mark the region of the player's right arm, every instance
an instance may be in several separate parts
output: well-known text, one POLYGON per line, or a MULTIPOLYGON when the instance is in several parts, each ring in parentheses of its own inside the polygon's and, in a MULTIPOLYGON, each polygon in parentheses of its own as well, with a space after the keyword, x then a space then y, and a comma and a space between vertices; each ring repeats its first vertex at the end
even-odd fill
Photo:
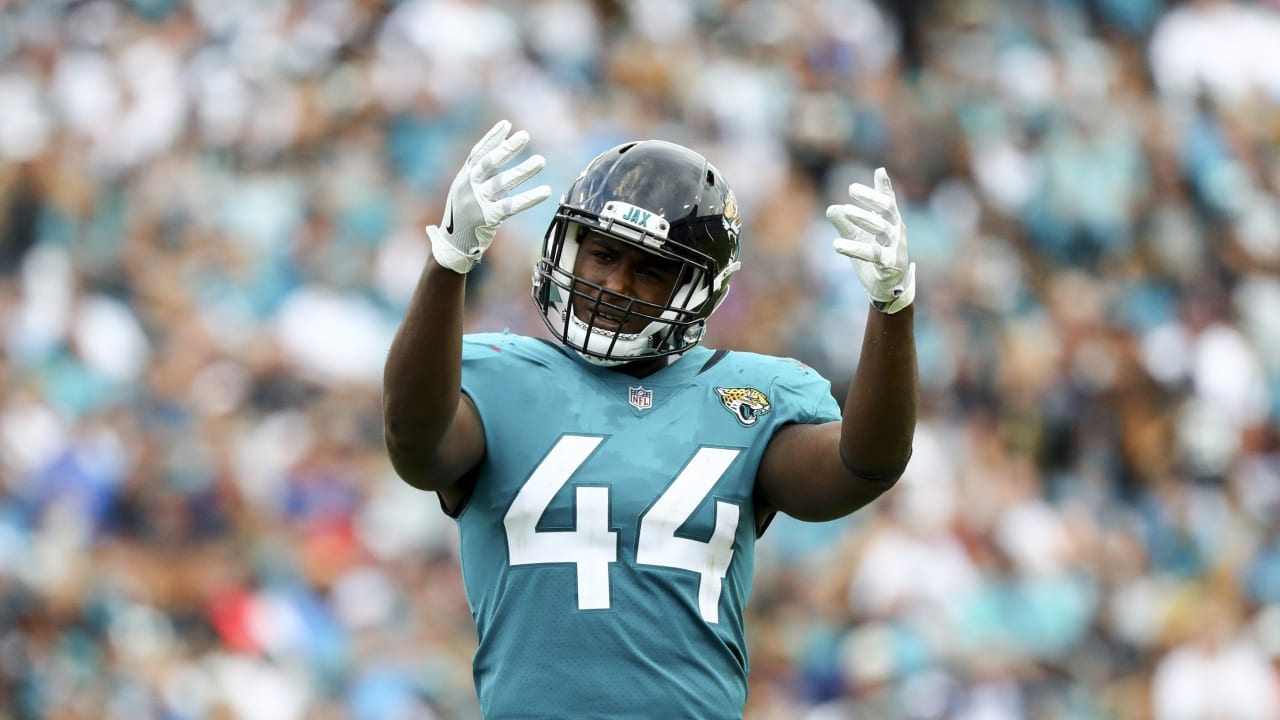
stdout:
POLYGON ((394 470, 408 483, 421 489, 439 492, 448 507, 456 507, 461 495, 456 483, 482 461, 486 449, 481 419, 474 405, 461 391, 461 377, 465 276, 479 261, 503 220, 548 198, 551 189, 544 185, 513 196, 509 192, 545 167, 545 160, 537 154, 508 170, 502 169, 528 145, 529 137, 523 130, 507 137, 511 123, 499 122, 476 144, 452 185, 441 225, 425 228, 433 249, 385 362, 383 385, 384 438, 394 470))
POLYGON ((442 266, 432 257, 426 264, 407 312, 391 346, 384 368, 384 437, 392 465, 401 478, 419 489, 445 492, 483 458, 485 448, 482 428, 477 410, 461 392, 461 348, 465 277, 442 266))

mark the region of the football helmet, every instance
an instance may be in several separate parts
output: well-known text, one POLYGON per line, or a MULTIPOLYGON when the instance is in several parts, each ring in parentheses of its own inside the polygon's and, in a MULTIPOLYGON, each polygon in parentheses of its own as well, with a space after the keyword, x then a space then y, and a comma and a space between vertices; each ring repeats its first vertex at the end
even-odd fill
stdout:
POLYGON ((739 269, 741 219, 734 193, 721 173, 701 155, 681 145, 655 140, 624 143, 606 151, 592 160, 566 191, 544 238, 541 257, 534 270, 532 298, 548 328, 556 338, 594 364, 609 367, 647 358, 680 354, 694 347, 702 338, 707 320, 728 294, 730 277, 739 269), (607 290, 574 273, 580 239, 585 231, 594 231, 680 264, 674 287, 662 306, 607 290), (622 327, 636 327, 635 318, 649 321, 639 333, 623 333, 622 327), (613 330, 596 326, 603 313, 616 322, 613 330))

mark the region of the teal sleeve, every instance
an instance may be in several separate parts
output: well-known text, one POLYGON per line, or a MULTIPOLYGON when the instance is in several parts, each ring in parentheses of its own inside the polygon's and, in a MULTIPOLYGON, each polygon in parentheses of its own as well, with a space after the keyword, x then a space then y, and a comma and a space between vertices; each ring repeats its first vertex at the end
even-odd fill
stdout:
POLYGON ((842 417, 840 408, 831 391, 831 383, 815 370, 797 361, 787 359, 774 384, 774 391, 780 395, 795 398, 792 402, 799 410, 789 421, 806 424, 821 424, 834 421, 839 421, 842 417))
POLYGON ((503 355, 511 350, 512 336, 498 333, 464 335, 463 340, 461 389, 472 401, 481 415, 482 421, 488 420, 485 415, 495 410, 495 400, 502 395, 501 383, 504 377, 503 366, 507 364, 503 355))

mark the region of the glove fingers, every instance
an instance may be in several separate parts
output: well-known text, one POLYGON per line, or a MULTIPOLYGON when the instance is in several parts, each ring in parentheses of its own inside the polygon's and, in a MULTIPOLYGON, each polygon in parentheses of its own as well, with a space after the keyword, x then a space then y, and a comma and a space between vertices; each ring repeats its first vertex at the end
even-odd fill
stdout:
POLYGON ((886 169, 881 167, 875 171, 873 183, 876 190, 892 198, 894 197, 893 187, 886 169))
POLYGON ((481 140, 474 145, 468 157, 469 161, 473 162, 488 152, 493 148, 504 138, 505 138, 511 127, 511 123, 506 120, 500 120, 485 134, 481 140))
POLYGON ((832 205, 827 208, 826 215, 827 218, 842 236, 851 237, 858 235, 859 231, 849 220, 843 212, 844 205, 832 205))
POLYGON ((495 170, 508 164, 511 159, 522 151, 529 144, 530 136, 526 131, 520 130, 481 157, 476 163, 472 171, 473 182, 479 183, 487 181, 493 174, 495 170))
POLYGON ((849 195, 856 202, 878 213, 890 214, 895 202, 893 195, 869 187, 860 183, 854 183, 849 188, 849 195))
POLYGON ((542 185, 525 192, 503 199, 500 204, 503 217, 510 217, 544 201, 551 195, 551 188, 546 185, 542 185))
MULTIPOLYGON (((888 234, 890 229, 889 223, 882 217, 870 211, 855 205, 837 206, 839 216, 848 223, 870 234, 879 236, 888 234)), ((852 233, 845 233, 841 234, 852 235, 852 233)))
POLYGON ((833 248, 842 255, 855 259, 878 265, 881 265, 884 252, 884 247, 875 242, 864 240, 852 240, 845 238, 838 238, 833 241, 833 248))
POLYGON ((489 198, 496 198, 527 180, 539 172, 545 167, 546 161, 542 155, 535 155, 528 158, 514 168, 504 171, 485 183, 484 191, 489 198))

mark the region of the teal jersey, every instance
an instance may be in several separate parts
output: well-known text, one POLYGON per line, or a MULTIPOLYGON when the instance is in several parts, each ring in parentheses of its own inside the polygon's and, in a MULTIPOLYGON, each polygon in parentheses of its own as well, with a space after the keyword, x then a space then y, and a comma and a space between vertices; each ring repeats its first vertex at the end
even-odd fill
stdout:
POLYGON ((464 584, 479 636, 473 674, 485 718, 740 718, 746 700, 748 663, 743 617, 751 586, 757 530, 753 486, 762 454, 773 433, 788 423, 820 423, 840 419, 828 382, 798 362, 753 354, 695 348, 661 371, 642 379, 591 365, 558 344, 510 334, 483 334, 464 337, 462 386, 482 417, 487 449, 471 494, 458 513, 464 584))

